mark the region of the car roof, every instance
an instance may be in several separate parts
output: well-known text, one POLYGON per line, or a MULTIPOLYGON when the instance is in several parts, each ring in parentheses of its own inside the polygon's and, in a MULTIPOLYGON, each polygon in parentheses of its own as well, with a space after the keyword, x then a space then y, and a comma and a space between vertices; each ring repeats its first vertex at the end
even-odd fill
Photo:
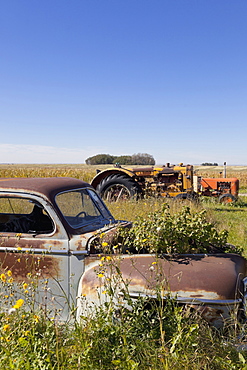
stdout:
POLYGON ((92 189, 92 186, 85 182, 81 180, 73 178, 67 177, 51 177, 47 178, 0 178, 0 191, 25 192, 40 195, 47 198, 52 202, 56 194, 64 191, 73 190, 80 188, 91 187, 92 189))

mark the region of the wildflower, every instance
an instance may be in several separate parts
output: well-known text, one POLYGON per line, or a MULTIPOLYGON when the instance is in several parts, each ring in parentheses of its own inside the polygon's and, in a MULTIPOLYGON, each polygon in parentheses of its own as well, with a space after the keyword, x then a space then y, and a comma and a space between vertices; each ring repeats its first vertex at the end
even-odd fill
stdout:
POLYGON ((147 240, 148 239, 143 239, 142 241, 144 244, 147 240))
POLYGON ((102 294, 106 294, 107 292, 105 289, 102 293, 102 294))
POLYGON ((101 259, 101 261, 104 261, 105 259, 104 255, 101 259))
POLYGON ((108 243, 107 242, 103 242, 102 245, 102 247, 107 247, 108 245, 108 243))
POLYGON ((151 263, 153 264, 151 265, 154 265, 158 263, 155 261, 151 263))
POLYGON ((22 286, 24 290, 26 290, 28 286, 28 284, 27 283, 23 283, 23 285, 22 286))
POLYGON ((31 277, 32 274, 29 272, 28 274, 27 272, 27 277, 31 277))
POLYGON ((98 275, 99 278, 103 278, 104 276, 104 274, 100 273, 98 275))
POLYGON ((100 235, 100 238, 103 238, 105 234, 103 231, 100 235))
POLYGON ((39 316, 38 315, 34 315, 33 317, 35 322, 37 323, 41 320, 39 320, 39 316))
POLYGON ((24 336, 28 336, 30 332, 29 330, 28 330, 24 332, 24 336))
POLYGON ((22 299, 20 299, 16 301, 16 303, 13 307, 13 308, 18 309, 21 307, 22 307, 23 303, 24 305, 24 300, 22 299))
POLYGON ((17 248, 18 251, 22 250, 22 249, 19 245, 17 248))
POLYGON ((86 294, 82 294, 82 297, 86 297, 86 294))
POLYGON ((12 284, 13 282, 13 278, 12 277, 8 279, 8 283, 12 284))
POLYGON ((23 233, 18 233, 17 232, 16 237, 19 237, 20 238, 22 234, 23 233))
POLYGON ((12 271, 10 270, 7 271, 7 276, 10 277, 12 276, 12 271))
POLYGON ((20 263, 20 258, 18 258, 17 261, 18 262, 20 263))
POLYGON ((0 277, 3 283, 4 282, 5 284, 6 280, 6 276, 3 272, 0 276, 0 277))
POLYGON ((5 324, 3 327, 3 330, 6 331, 10 329, 10 325, 9 324, 5 324))
POLYGON ((110 255, 109 257, 108 255, 106 258, 107 261, 110 261, 111 259, 110 255))

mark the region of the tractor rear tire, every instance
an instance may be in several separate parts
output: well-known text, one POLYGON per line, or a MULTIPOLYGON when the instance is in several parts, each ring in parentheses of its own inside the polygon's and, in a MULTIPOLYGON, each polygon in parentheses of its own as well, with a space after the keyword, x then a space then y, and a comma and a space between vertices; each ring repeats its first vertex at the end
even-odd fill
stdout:
POLYGON ((232 194, 228 193, 224 194, 223 194, 219 196, 219 202, 224 204, 231 203, 236 201, 236 199, 232 194))
POLYGON ((120 174, 113 174, 103 179, 96 188, 97 193, 101 196, 101 198, 110 202, 116 202, 120 200, 126 200, 132 198, 137 198, 141 195, 141 190, 138 184, 130 177, 120 174))

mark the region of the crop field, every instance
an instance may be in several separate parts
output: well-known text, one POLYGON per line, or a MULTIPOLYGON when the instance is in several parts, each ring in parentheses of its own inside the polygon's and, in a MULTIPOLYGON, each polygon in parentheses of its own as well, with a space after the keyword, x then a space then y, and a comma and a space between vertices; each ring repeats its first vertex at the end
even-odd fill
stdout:
MULTIPOLYGON (((94 317, 83 317, 81 323, 68 323, 62 324, 49 317, 46 312, 32 310, 31 293, 28 303, 25 299, 15 302, 15 313, 0 312, 0 369, 61 370, 77 370, 81 369, 104 370, 176 370, 180 369, 195 370, 233 370, 238 369, 247 370, 246 332, 247 327, 245 323, 239 324, 235 318, 222 330, 212 328, 195 312, 177 306, 172 299, 167 301, 167 305, 160 304, 148 311, 142 299, 132 303, 131 311, 123 314, 122 320, 114 320, 109 306, 97 309, 94 317)), ((219 232, 226 230, 228 235, 227 241, 243 249, 243 255, 247 258, 247 196, 241 195, 236 203, 221 205, 216 199, 205 198, 197 202, 150 198, 134 201, 130 201, 106 204, 116 219, 129 220, 135 222, 141 218, 145 219, 150 212, 158 211, 166 204, 169 208, 171 214, 176 214, 186 207, 196 214, 205 210, 207 221, 212 223, 219 232)), ((90 182, 96 173, 96 169, 105 169, 108 165, 92 166, 75 164, 55 165, 31 165, 1 164, 0 169, 0 177, 74 177, 90 182)), ((247 166, 233 166, 227 168, 227 177, 237 177, 240 181, 240 193, 247 194, 247 166)), ((6 295, 6 286, 12 287, 13 277, 10 270, 0 275, 0 295, 2 300, 11 298, 12 290, 6 295)), ((221 166, 214 167, 194 166, 198 174, 205 177, 220 177, 223 170, 221 166)), ((33 287, 25 286, 25 291, 32 291, 33 287)))

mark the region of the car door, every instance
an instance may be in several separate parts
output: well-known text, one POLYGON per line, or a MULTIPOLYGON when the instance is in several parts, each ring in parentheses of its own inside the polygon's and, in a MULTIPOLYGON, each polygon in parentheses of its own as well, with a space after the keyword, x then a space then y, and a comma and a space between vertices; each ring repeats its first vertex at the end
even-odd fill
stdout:
POLYGON ((58 316, 64 319, 68 318, 70 289, 69 279, 68 236, 58 216, 51 205, 44 199, 34 195, 16 192, 12 193, 4 192, 0 194, 0 251, 1 293, 4 298, 3 302, 6 309, 12 307, 16 299, 22 298, 25 304, 34 308, 42 307, 43 310, 53 316, 58 316))

